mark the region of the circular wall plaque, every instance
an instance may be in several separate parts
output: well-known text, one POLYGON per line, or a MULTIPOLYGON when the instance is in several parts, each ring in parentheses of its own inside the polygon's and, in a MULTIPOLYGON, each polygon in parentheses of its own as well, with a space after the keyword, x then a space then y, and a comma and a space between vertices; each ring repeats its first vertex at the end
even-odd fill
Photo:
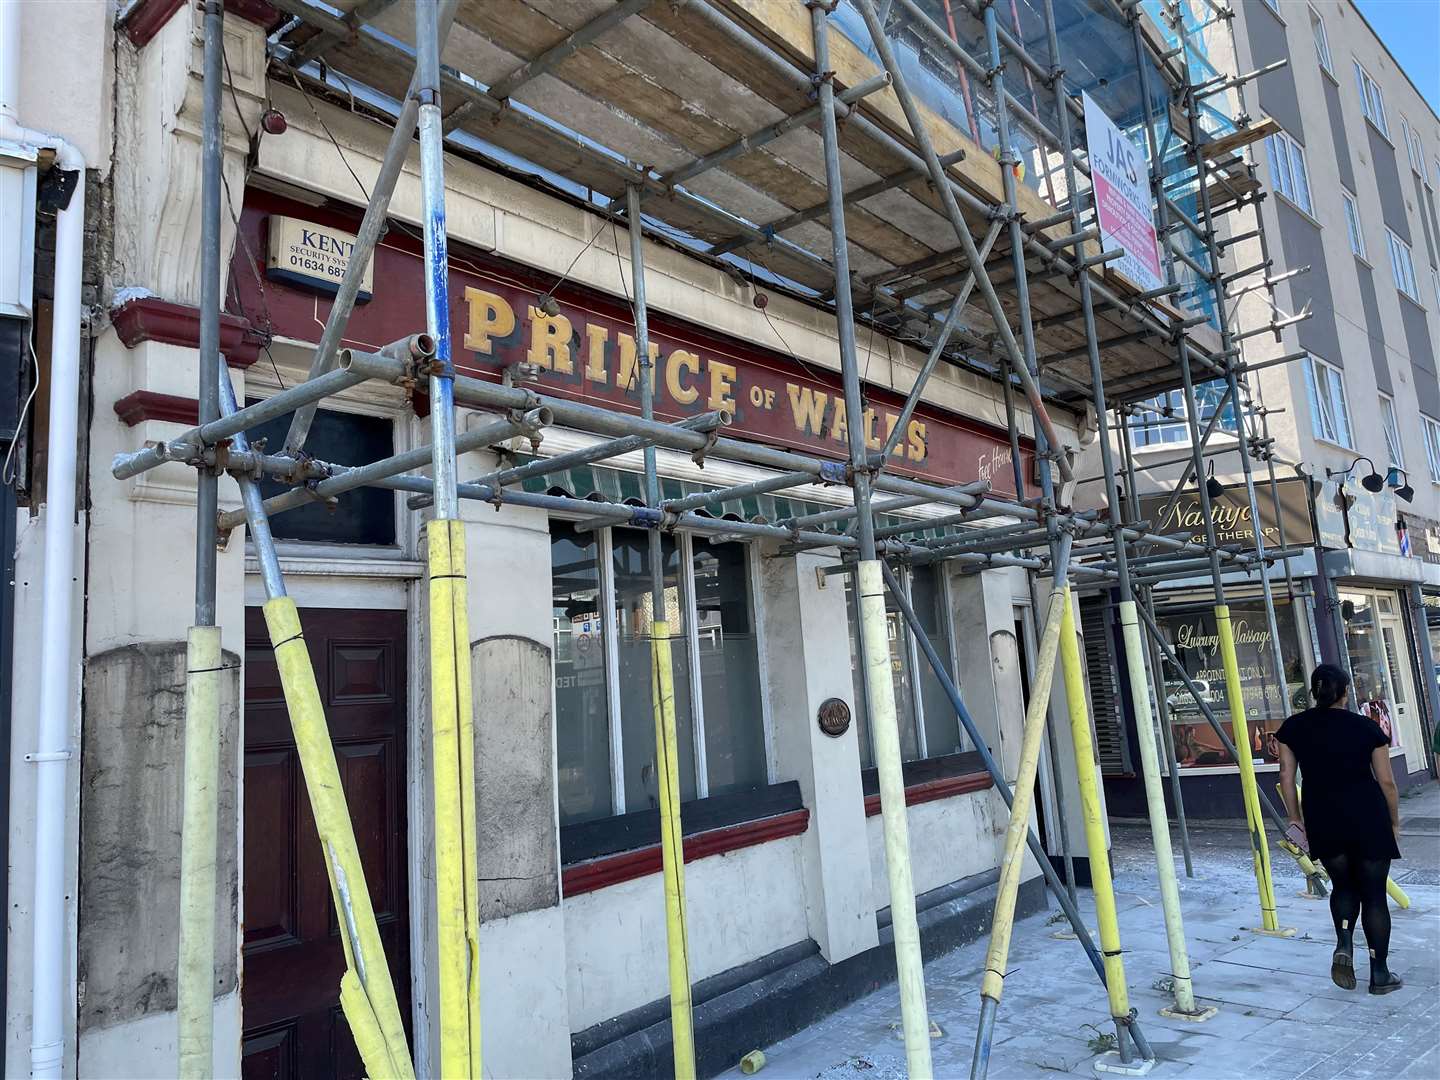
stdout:
POLYGON ((824 701, 818 709, 817 719, 820 728, 827 736, 839 738, 848 730, 851 720, 851 711, 849 706, 844 700, 832 697, 824 701))

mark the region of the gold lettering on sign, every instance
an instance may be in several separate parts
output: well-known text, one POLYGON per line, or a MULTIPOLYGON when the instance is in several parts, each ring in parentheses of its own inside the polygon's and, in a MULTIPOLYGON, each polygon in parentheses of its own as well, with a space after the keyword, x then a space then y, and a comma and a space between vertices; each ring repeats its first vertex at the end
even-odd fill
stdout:
MULTIPOLYGON (((619 338, 619 361, 617 387, 626 391, 637 389, 639 385, 636 373, 637 350, 635 338, 631 334, 620 333, 619 338)), ((660 354, 660 346, 655 341, 649 341, 649 350, 652 362, 651 375, 652 388, 655 380, 654 362, 658 361, 660 354)))
POLYGON ((733 365, 711 359, 708 365, 710 380, 710 393, 706 406, 711 410, 726 409, 733 412, 735 407, 733 392, 737 370, 733 365))
POLYGON ((573 331, 570 320, 562 315, 549 316, 537 308, 530 305, 527 312, 531 327, 531 341, 527 361, 543 369, 551 369, 566 374, 573 373, 574 367, 570 344, 573 331))
POLYGON ((823 426, 828 398, 827 394, 808 387, 790 383, 787 387, 787 393, 796 430, 804 434, 815 435, 823 435, 823 426))
POLYGON ((928 452, 928 437, 926 424, 920 421, 913 420, 908 424, 907 431, 908 457, 910 461, 919 462, 924 461, 928 452))
POLYGON ((665 385, 670 398, 677 404, 689 405, 698 399, 700 391, 696 386, 682 383, 681 374, 695 374, 699 368, 700 362, 698 355, 688 351, 678 349, 671 352, 666 362, 665 385))
POLYGON ((491 337, 505 338, 515 331, 515 314, 510 305, 501 297, 493 293, 467 286, 464 293, 468 311, 468 322, 463 340, 464 348, 488 355, 492 352, 491 337))
POLYGON ((586 324, 587 349, 585 371, 585 377, 588 381, 603 385, 608 384, 608 371, 606 363, 606 348, 609 336, 608 328, 595 324, 586 324))

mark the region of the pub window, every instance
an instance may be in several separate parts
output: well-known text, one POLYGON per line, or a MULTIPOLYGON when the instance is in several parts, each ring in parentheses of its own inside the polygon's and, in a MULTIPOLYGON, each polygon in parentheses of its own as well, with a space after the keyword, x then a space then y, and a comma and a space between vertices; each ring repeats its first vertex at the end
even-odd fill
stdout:
MULTIPOLYGON (((890 663, 903 761, 947 756, 965 750, 965 739, 957 715, 926 657, 911 634, 895 600, 887 589, 885 596, 890 663)), ((933 566, 921 566, 897 571, 900 581, 948 676, 954 680, 948 596, 943 575, 933 566)), ((859 641, 858 595, 848 576, 846 588, 856 720, 862 769, 874 766, 873 742, 859 641)))
MULTIPOLYGON (((654 614, 647 533, 623 528, 583 531, 568 523, 551 521, 551 538, 558 785, 561 826, 658 807, 659 794, 652 698, 650 625, 654 614)), ((669 623, 681 794, 683 801, 733 793, 768 783, 764 712, 749 547, 739 542, 718 543, 681 533, 662 537, 661 549, 665 618, 669 623)))
MULTIPOLYGON (((365 487, 342 494, 333 507, 317 500, 273 516, 271 523, 274 539, 356 545, 391 546, 397 543, 396 494, 389 490, 365 487)), ((393 421, 388 418, 321 409, 316 412, 305 446, 306 454, 326 462, 345 465, 362 465, 387 458, 395 453, 393 421)), ((286 440, 293 414, 287 414, 246 431, 252 444, 264 439, 266 452, 277 454, 286 440)), ((267 498, 284 493, 288 486, 267 478, 260 483, 262 495, 267 498)), ((257 404, 257 399, 247 399, 247 405, 257 404)))

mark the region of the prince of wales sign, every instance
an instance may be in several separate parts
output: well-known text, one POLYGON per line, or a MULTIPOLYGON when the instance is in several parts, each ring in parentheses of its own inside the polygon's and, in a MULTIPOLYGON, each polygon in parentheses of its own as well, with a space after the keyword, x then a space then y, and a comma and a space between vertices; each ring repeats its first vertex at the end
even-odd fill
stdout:
POLYGON ((1151 205, 1145 156, 1086 92, 1083 96, 1088 160, 1090 165, 1097 216, 1104 249, 1111 250, 1118 246, 1126 253, 1110 266, 1144 291, 1156 290, 1166 284, 1161 267, 1151 205))

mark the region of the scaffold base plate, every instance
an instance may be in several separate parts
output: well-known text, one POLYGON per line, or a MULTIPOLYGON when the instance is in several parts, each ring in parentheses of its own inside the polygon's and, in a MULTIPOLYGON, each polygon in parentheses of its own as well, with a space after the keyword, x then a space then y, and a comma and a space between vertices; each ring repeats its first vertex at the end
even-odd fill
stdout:
POLYGON ((1212 1006, 1202 1006, 1192 1013, 1180 1011, 1171 1006, 1158 1010, 1159 1015, 1166 1018, 1180 1020, 1195 1023, 1203 1023, 1218 1014, 1218 1007, 1212 1006))
POLYGON ((1094 1072, 1102 1075, 1115 1074, 1130 1076, 1145 1076, 1153 1069, 1156 1063, 1154 1059, 1137 1060, 1127 1063, 1121 1062, 1118 1051, 1108 1051, 1098 1057, 1093 1063, 1094 1072))
POLYGON ((1292 927, 1280 927, 1272 930, 1259 927, 1246 927, 1248 931, 1256 934, 1273 937, 1286 938, 1294 937, 1296 933, 1296 929, 1292 927))

